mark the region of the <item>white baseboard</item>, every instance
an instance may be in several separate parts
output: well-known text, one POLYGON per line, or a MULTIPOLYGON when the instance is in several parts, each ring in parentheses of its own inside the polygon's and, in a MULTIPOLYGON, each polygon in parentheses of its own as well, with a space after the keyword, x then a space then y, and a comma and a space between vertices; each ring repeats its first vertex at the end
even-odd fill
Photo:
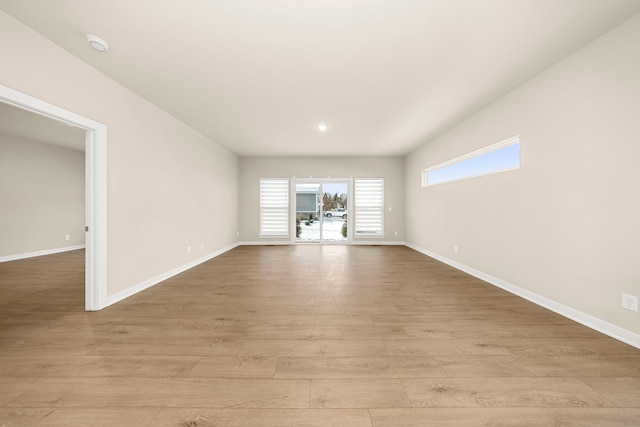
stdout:
POLYGON ((355 245, 367 245, 371 246, 371 245, 375 246, 380 245, 390 245, 395 246, 400 245, 400 246, 404 245, 404 242, 402 241, 370 240, 353 240, 348 244, 355 245))
POLYGON ((564 305, 550 299, 534 293, 507 282, 435 253, 429 251, 409 243, 405 243, 406 246, 417 251, 471 275, 529 301, 588 327, 632 346, 640 349, 640 335, 564 305))
POLYGON ((181 266, 175 268, 166 272, 151 278, 143 282, 118 292, 112 295, 107 296, 106 304, 103 308, 107 307, 153 286, 174 276, 205 262, 239 246, 239 244, 235 243, 219 250, 210 253, 206 255, 181 266))
POLYGON ((57 248, 38 251, 5 256, 0 257, 0 262, 5 262, 23 259, 42 256, 71 251, 82 249, 86 249, 84 243, 83 245, 79 245, 57 248))
POLYGON ((286 241, 280 240, 263 240, 265 241, 259 240, 261 241, 243 241, 238 243, 239 245, 244 246, 263 246, 284 245, 291 245, 292 243, 291 241, 287 240, 286 241))
MULTIPOLYGON (((330 244, 328 245, 336 244, 359 245, 405 245, 405 242, 401 241, 370 240, 352 240, 347 242, 343 241, 333 242, 323 242, 320 244, 330 244)), ((302 241, 302 242, 280 241, 247 241, 239 242, 239 245, 269 246, 276 245, 311 244, 319 244, 319 242, 308 242, 302 241)))

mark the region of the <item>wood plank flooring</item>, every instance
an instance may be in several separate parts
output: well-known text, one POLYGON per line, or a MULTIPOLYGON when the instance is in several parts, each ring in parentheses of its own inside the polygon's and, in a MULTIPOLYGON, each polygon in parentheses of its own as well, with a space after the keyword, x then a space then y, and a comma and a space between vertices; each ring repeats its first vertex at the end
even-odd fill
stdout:
POLYGON ((548 311, 402 246, 303 246, 239 247, 100 312, 84 312, 84 252, 78 251, 0 264, 0 426, 369 426, 640 426, 640 351, 548 311))

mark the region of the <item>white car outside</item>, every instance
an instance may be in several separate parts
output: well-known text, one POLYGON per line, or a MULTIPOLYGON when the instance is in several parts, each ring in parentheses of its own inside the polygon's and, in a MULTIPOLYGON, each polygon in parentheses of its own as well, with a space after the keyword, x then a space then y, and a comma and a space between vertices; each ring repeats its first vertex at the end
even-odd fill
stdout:
POLYGON ((347 210, 342 208, 339 208, 335 209, 331 210, 333 211, 325 212, 324 216, 329 218, 334 217, 340 217, 344 219, 348 218, 347 217, 347 210))

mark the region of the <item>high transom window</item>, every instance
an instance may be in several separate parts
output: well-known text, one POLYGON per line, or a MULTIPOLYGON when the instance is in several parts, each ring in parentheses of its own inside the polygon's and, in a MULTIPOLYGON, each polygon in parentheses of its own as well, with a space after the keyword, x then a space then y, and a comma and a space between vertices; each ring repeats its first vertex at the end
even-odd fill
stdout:
POLYGON ((424 187, 491 174, 517 169, 520 167, 520 144, 519 135, 508 139, 437 165, 423 170, 422 177, 422 186, 424 187))

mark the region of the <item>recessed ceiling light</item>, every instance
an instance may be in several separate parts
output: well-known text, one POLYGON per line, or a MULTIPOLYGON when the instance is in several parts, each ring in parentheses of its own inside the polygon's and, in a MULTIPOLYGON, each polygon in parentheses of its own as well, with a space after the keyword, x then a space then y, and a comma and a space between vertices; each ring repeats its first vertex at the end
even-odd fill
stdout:
POLYGON ((328 125, 323 123, 319 124, 317 126, 318 131, 323 132, 327 131, 328 129, 328 125))
POLYGON ((108 43, 100 38, 96 36, 91 35, 87 35, 87 41, 91 47, 95 49, 100 52, 107 52, 108 50, 108 43))

